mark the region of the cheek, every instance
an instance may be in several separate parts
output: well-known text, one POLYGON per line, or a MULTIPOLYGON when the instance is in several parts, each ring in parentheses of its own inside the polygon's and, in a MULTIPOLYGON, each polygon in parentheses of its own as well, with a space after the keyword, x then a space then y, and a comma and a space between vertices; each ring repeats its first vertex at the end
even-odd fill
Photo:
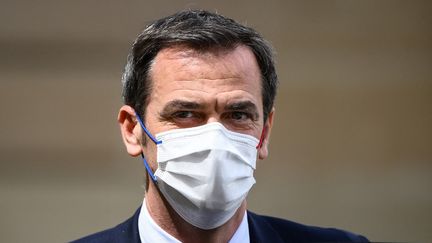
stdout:
POLYGON ((155 144, 148 138, 146 138, 147 142, 146 143, 142 148, 144 155, 147 161, 152 169, 156 169, 157 167, 157 148, 155 144))

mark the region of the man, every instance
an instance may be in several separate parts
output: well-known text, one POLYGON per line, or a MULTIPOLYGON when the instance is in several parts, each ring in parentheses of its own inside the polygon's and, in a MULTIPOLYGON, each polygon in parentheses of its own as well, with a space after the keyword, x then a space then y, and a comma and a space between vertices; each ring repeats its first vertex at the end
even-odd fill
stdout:
POLYGON ((113 228, 84 238, 78 242, 282 242, 368 241, 363 237, 340 230, 311 227, 280 219, 257 215, 247 210, 246 197, 254 182, 253 174, 257 158, 264 159, 268 156, 268 145, 275 112, 273 106, 277 85, 277 80, 272 51, 268 43, 255 31, 223 16, 205 11, 188 10, 153 22, 142 32, 133 45, 123 76, 123 93, 125 105, 120 108, 118 119, 124 143, 130 156, 141 156, 147 172, 146 194, 142 205, 131 219, 113 228))

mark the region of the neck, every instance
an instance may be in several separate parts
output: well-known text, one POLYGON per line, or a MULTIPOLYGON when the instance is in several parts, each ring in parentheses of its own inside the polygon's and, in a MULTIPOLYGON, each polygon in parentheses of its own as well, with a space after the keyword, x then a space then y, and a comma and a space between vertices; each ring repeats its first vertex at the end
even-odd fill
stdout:
POLYGON ((221 226, 214 229, 206 230, 195 227, 187 222, 176 213, 166 200, 162 197, 160 192, 154 184, 150 181, 146 197, 146 205, 150 215, 153 219, 161 228, 174 237, 183 242, 228 242, 232 237, 242 221, 246 208, 246 202, 245 200, 231 219, 221 226))

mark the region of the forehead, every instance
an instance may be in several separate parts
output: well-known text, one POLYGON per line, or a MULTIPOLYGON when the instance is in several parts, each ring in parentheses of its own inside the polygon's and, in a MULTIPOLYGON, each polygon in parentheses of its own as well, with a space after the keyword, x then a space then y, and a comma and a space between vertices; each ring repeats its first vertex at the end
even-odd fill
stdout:
POLYGON ((183 46, 177 46, 163 49, 158 53, 153 62, 149 74, 153 84, 152 95, 161 91, 185 91, 189 90, 202 91, 210 93, 220 93, 231 89, 244 90, 258 96, 261 92, 261 73, 254 54, 248 46, 240 45, 231 49, 212 49, 204 51, 199 51, 183 46))

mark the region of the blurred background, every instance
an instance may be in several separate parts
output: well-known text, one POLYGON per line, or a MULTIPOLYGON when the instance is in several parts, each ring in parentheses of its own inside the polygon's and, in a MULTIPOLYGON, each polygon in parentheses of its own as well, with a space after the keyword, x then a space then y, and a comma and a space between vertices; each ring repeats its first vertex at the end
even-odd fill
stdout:
POLYGON ((282 217, 307 224, 341 228, 360 233, 375 241, 430 242, 432 235, 432 4, 428 1, 198 1, 48 1, 0 1, 0 242, 65 242, 115 225, 130 217, 142 201, 145 170, 140 159, 128 156, 122 144, 116 118, 121 102, 121 74, 131 42, 149 21, 188 8, 202 8, 216 11, 257 29, 273 44, 277 51, 278 71, 281 83, 276 105, 276 121, 271 140, 270 158, 259 162, 256 174, 257 182, 248 199, 250 209, 258 213, 282 217))

